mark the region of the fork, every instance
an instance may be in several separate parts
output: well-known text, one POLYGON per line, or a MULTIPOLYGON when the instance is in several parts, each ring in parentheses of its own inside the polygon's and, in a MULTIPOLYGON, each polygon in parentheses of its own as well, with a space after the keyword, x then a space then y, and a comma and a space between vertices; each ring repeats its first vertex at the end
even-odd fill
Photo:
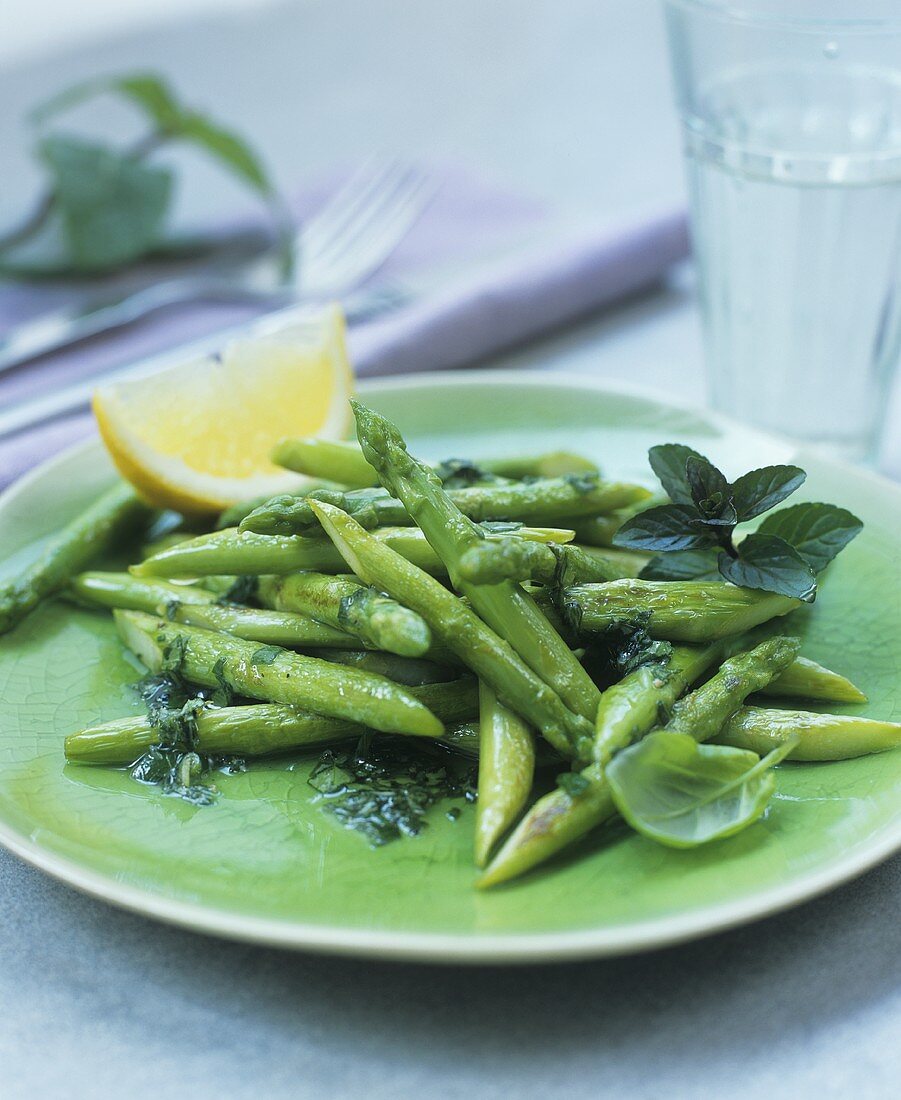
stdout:
POLYGON ((127 294, 114 295, 79 306, 51 311, 19 325, 0 338, 0 374, 32 358, 131 323, 163 307, 203 301, 244 302, 275 309, 301 302, 315 302, 337 297, 360 285, 384 263, 425 209, 435 190, 425 171, 393 160, 375 165, 371 162, 355 173, 327 204, 300 229, 294 243, 299 260, 289 281, 281 273, 277 246, 238 266, 232 266, 225 272, 200 272, 171 278, 127 294))

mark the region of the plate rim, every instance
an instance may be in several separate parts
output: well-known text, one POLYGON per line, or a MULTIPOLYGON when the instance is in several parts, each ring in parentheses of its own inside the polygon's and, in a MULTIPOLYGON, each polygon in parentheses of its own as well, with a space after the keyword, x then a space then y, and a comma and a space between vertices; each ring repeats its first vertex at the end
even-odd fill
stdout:
MULTIPOLYGON (((0 820, 0 844, 18 858, 64 884, 121 909, 194 931, 266 946, 387 960, 461 964, 555 962, 639 953, 710 935, 786 910, 856 878, 901 849, 901 815, 878 841, 764 893, 683 913, 616 925, 563 932, 479 934, 397 932, 350 928, 258 917, 204 904, 168 898, 82 866, 78 862, 45 849, 7 823, 0 820)), ((743 424, 716 411, 660 395, 650 387, 592 377, 569 371, 545 371, 528 374, 509 368, 472 368, 358 380, 361 392, 516 383, 517 387, 582 389, 634 397, 696 415, 726 430, 737 427, 770 442, 799 448, 797 443, 743 424)), ((98 438, 89 436, 54 455, 11 484, 0 495, 0 511, 29 491, 32 484, 78 453, 103 449, 98 438)), ((831 465, 872 482, 901 499, 901 486, 880 474, 817 455, 831 465)))

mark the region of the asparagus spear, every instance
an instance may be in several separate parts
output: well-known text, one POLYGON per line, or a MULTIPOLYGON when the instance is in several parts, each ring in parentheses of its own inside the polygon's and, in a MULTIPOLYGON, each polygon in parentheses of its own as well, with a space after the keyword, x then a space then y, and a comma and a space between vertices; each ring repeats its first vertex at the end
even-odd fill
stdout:
POLYGON ((217 594, 195 586, 143 582, 125 573, 88 572, 74 578, 67 592, 76 599, 97 606, 134 610, 165 617, 170 621, 230 634, 248 640, 281 646, 358 648, 359 639, 344 631, 331 627, 304 615, 276 610, 264 610, 217 604, 217 594))
POLYGON ((516 520, 547 524, 560 519, 608 512, 650 497, 649 491, 638 485, 603 481, 597 474, 579 474, 524 482, 446 490, 449 496, 463 514, 474 520, 516 520))
POLYGON ((259 647, 253 643, 189 626, 177 625, 139 612, 115 610, 114 615, 123 642, 155 673, 174 664, 187 681, 210 687, 225 686, 251 698, 297 706, 329 717, 342 718, 384 731, 431 737, 441 736, 443 725, 409 691, 379 676, 293 653, 274 646, 259 647))
POLYGON ((764 690, 774 678, 785 671, 797 658, 801 646, 798 638, 776 636, 761 643, 750 650, 727 659, 709 681, 675 704, 670 718, 664 728, 670 732, 687 733, 700 743, 716 735, 749 695, 764 690))
POLYGON ((449 664, 430 660, 407 658, 381 651, 347 650, 333 648, 320 651, 316 655, 331 662, 347 665, 378 674, 405 686, 414 687, 450 681, 460 676, 460 667, 455 657, 448 651, 447 657, 449 664))
MULTIPOLYGON (((851 716, 742 706, 711 742, 752 750, 762 756, 791 739, 799 739, 789 756, 790 760, 801 762, 839 761, 901 748, 901 724, 851 716)), ((470 756, 479 756, 479 729, 470 722, 446 731, 443 742, 470 756)), ((590 787, 583 802, 582 796, 573 802, 573 811, 584 824, 581 832, 574 830, 573 837, 581 836, 604 817, 589 821, 591 807, 603 803, 605 795, 593 801, 590 787)), ((554 821, 554 802, 548 804, 548 821, 554 821)), ((769 694, 773 682, 761 693, 769 694)))
POLYGON ((737 587, 723 582, 686 581, 679 582, 625 579, 601 585, 578 585, 565 590, 563 607, 565 615, 575 630, 589 633, 602 632, 613 625, 633 621, 639 621, 653 637, 686 642, 704 642, 743 632, 774 617, 785 615, 803 605, 801 600, 757 590, 737 587))
POLYGON ((321 489, 301 496, 284 494, 273 497, 263 502, 240 521, 240 530, 272 535, 306 534, 319 526, 310 504, 310 498, 321 500, 343 509, 367 529, 383 526, 408 526, 412 523, 404 507, 382 487, 346 491, 321 489))
POLYGON ((867 701, 866 695, 845 677, 824 667, 813 661, 799 656, 785 671, 778 676, 763 690, 764 694, 775 696, 784 696, 841 703, 862 703, 867 701))
MULTIPOLYGON (((747 645, 747 638, 721 639, 704 647, 674 646, 666 664, 651 663, 640 667, 603 692, 597 715, 593 756, 598 762, 605 763, 617 751, 646 734, 663 714, 668 714, 681 694, 719 660, 739 652, 747 645)), ((760 691, 774 697, 788 695, 835 702, 858 702, 866 699, 847 679, 805 658, 797 657, 785 670, 774 677, 760 691)))
MULTIPOLYGON (((283 575, 306 570, 325 572, 346 572, 346 565, 332 543, 319 532, 314 537, 265 535, 228 529, 199 537, 170 548, 131 567, 132 574, 144 577, 196 577, 225 574, 248 575, 276 574, 283 575)), ((384 527, 373 531, 373 537, 387 545, 419 568, 439 576, 447 573, 444 565, 419 528, 400 528, 384 527)), ((524 527, 517 530, 518 537, 543 541, 559 539, 561 532, 524 527)), ((487 533, 486 538, 495 537, 487 533)))
MULTIPOLYGON (((271 461, 300 473, 356 488, 363 488, 380 484, 375 473, 356 442, 339 442, 301 438, 281 441, 273 452, 271 461)), ((572 474, 596 474, 598 470, 595 464, 582 456, 566 451, 557 451, 539 455, 480 460, 476 463, 464 463, 460 460, 451 460, 437 465, 436 470, 444 481, 448 477, 456 479, 460 466, 465 465, 501 477, 518 480, 529 477, 551 478, 572 474)))
POLYGON ((150 557, 164 550, 190 540, 194 536, 189 531, 179 530, 170 532, 142 546, 140 550, 140 554, 141 558, 145 558, 150 557))
POLYGON ((40 601, 64 588, 72 576, 89 564, 125 534, 148 522, 152 513, 123 482, 108 491, 53 538, 38 558, 16 578, 0 583, 0 635, 12 629, 37 606, 40 601))
POLYGON ((407 561, 340 510, 322 502, 313 504, 321 523, 356 575, 369 584, 404 602, 424 618, 437 638, 483 680, 492 686, 503 703, 539 728, 546 738, 562 753, 572 754, 572 740, 591 738, 586 723, 567 709, 555 692, 527 667, 510 646, 500 638, 459 599, 438 582, 407 561))
POLYGON ((726 642, 718 641, 703 647, 674 646, 666 664, 656 662, 642 665, 603 692, 596 720, 593 759, 604 765, 615 752, 644 736, 666 715, 689 685, 698 679, 726 653, 726 642))
POLYGON ((625 521, 640 512, 652 507, 669 503, 669 498, 661 494, 648 494, 645 498, 637 501, 632 505, 608 514, 576 518, 569 526, 575 528, 577 541, 587 545, 608 548, 612 547, 613 537, 625 521))
POLYGON ((224 529, 238 526, 246 516, 269 500, 270 496, 260 496, 246 500, 238 502, 221 511, 216 523, 216 529, 224 529))
POLYGON ((261 578, 257 595, 263 604, 279 611, 297 612, 354 636, 370 647, 409 657, 422 657, 431 646, 431 632, 421 616, 378 592, 351 579, 313 572, 303 572, 284 576, 272 576, 261 578))
POLYGON ((481 541, 468 549, 461 555, 458 567, 460 578, 470 584, 491 585, 507 580, 530 581, 556 587, 566 587, 586 583, 604 583, 632 575, 629 570, 624 570, 615 560, 596 554, 577 546, 539 543, 517 538, 515 533, 509 537, 481 541))
MULTIPOLYGON (((480 887, 492 886, 522 874, 580 838, 615 813, 615 807, 601 764, 595 761, 579 773, 582 790, 575 795, 559 787, 539 800, 520 823, 477 883, 480 887)), ((800 643, 795 639, 778 637, 767 640, 748 652, 731 657, 708 682, 676 705, 665 729, 676 732, 686 732, 700 741, 712 738, 740 707, 748 695, 762 690, 796 659, 800 643)))
MULTIPOLYGON (((413 521, 403 504, 383 489, 364 489, 347 492, 321 490, 302 496, 280 495, 270 499, 242 520, 239 529, 267 535, 291 535, 316 534, 318 526, 310 501, 318 500, 342 509, 366 529, 413 526, 413 521)), ((485 530, 490 537, 514 536, 527 529, 529 540, 568 543, 572 538, 571 528, 544 528, 529 527, 523 522, 510 520, 486 521, 485 530)), ((448 493, 452 498, 460 493, 448 493)))
POLYGON ((527 478, 552 478, 572 474, 599 474, 598 466, 591 460, 574 452, 560 450, 532 456, 514 456, 479 461, 478 465, 496 475, 515 480, 527 478))
POLYGON ((800 739, 788 758, 796 761, 828 761, 846 759, 901 747, 901 723, 885 722, 854 716, 825 714, 805 711, 743 707, 732 716, 715 738, 716 742, 753 751, 763 756, 796 734, 800 739))
POLYGON ((276 464, 308 476, 355 488, 376 487, 379 483, 375 472, 365 459, 356 443, 332 441, 314 438, 299 438, 281 440, 272 451, 271 459, 276 464))
MULTIPOLYGON (((449 497, 463 514, 475 520, 511 520, 536 523, 549 523, 564 515, 570 523, 572 516, 590 515, 606 511, 648 496, 648 491, 637 485, 603 482, 594 473, 523 482, 502 483, 445 490, 449 497)), ((345 493, 322 490, 300 496, 284 495, 272 498, 241 520, 241 529, 270 534, 297 534, 306 532, 315 523, 309 499, 324 500, 352 514, 365 527, 392 525, 408 525, 413 521, 400 499, 369 489, 345 493)))
POLYGON ((525 804, 532 786, 535 761, 534 741, 530 729, 520 718, 498 701, 496 693, 483 682, 479 689, 479 718, 480 724, 478 794, 476 817, 475 858, 477 866, 484 867, 497 840, 515 820, 525 804))
POLYGON ((452 582, 486 623, 512 646, 526 664, 552 687, 566 706, 576 714, 593 722, 600 694, 588 674, 562 638, 550 625, 530 596, 518 585, 509 581, 496 585, 472 585, 460 576, 459 563, 462 554, 480 542, 483 536, 474 523, 460 512, 428 469, 409 455, 399 432, 389 421, 352 400, 357 423, 358 436, 366 458, 377 470, 385 486, 399 498, 416 521, 447 568, 452 582))
MULTIPOLYGON (((235 707, 204 706, 197 714, 194 748, 204 753, 255 756, 279 753, 360 736, 366 727, 345 719, 328 717, 277 702, 235 707)), ((65 742, 66 759, 74 763, 120 766, 132 763, 145 751, 160 741, 159 731, 143 715, 113 721, 68 735, 65 742)), ((478 709, 478 683, 470 676, 452 682, 411 688, 410 692, 438 718, 454 727, 474 717, 478 709)), ((459 734, 450 741, 462 739, 459 734)))

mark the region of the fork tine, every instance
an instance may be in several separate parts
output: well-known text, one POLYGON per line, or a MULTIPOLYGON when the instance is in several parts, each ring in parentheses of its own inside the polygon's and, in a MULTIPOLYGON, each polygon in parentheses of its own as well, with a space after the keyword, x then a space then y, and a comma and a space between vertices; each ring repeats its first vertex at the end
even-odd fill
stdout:
POLYGON ((345 228, 345 232, 333 238, 328 247, 316 256, 316 270, 321 271, 338 262, 340 257, 352 250, 387 217, 391 217, 398 206, 406 202, 408 196, 426 177, 421 170, 409 166, 372 198, 366 206, 358 210, 357 215, 345 228))
POLYGON ((366 200, 359 203, 344 221, 339 231, 332 233, 327 241, 323 241, 320 246, 311 250, 308 254, 310 269, 320 269, 328 264, 335 253, 342 251, 353 243, 370 222, 381 215, 382 211, 399 189, 405 186, 405 180, 409 169, 405 165, 397 164, 394 170, 382 176, 379 185, 368 192, 366 200))
POLYGON ((301 261, 306 257, 315 258, 346 233, 349 225, 386 191, 391 189, 404 166, 396 159, 386 160, 373 157, 360 167, 323 207, 305 223, 299 234, 301 261))
POLYGON ((308 291, 323 294, 328 287, 337 291, 360 282, 380 267, 419 217, 436 190, 434 183, 422 173, 410 173, 403 186, 398 188, 389 201, 382 204, 376 216, 370 219, 352 239, 345 238, 342 247, 335 249, 325 263, 316 265, 308 291))
POLYGON ((351 248, 347 248, 333 258, 332 271, 337 273, 337 277, 353 279, 352 273, 373 262, 374 256, 384 250, 390 250, 419 216, 436 191, 434 184, 424 176, 413 180, 395 196, 393 202, 382 209, 380 216, 369 224, 365 233, 359 235, 351 248))

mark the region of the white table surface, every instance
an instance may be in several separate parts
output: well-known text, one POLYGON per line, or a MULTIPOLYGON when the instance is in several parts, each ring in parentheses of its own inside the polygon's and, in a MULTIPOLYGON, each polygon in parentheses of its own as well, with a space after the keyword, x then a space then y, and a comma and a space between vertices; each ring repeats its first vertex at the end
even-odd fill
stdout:
MULTIPOLYGON (((389 965, 295 955, 210 940, 113 910, 61 886, 0 851, 0 1097, 210 1096, 527 1097, 894 1097, 901 1081, 901 857, 820 900, 741 930, 643 957, 567 966, 498 970, 389 965)), ((659 13, 651 0, 303 0, 291 4, 238 0, 216 7, 199 0, 177 26, 162 23, 176 4, 114 5, 88 0, 83 24, 64 34, 57 20, 72 19, 81 6, 37 0, 0 51, 0 220, 11 219, 35 187, 18 120, 29 106, 58 87, 96 72, 162 68, 191 96, 255 136, 285 186, 371 149, 458 160, 578 213, 604 213, 679 196, 683 183, 659 13)), ((505 358, 500 365, 573 370, 642 383, 685 399, 703 400, 698 324, 687 269, 667 288, 505 358)), ((235 193, 197 165, 195 180, 205 214, 230 209, 235 193)), ((895 408, 883 469, 901 474, 901 418, 895 408)))

